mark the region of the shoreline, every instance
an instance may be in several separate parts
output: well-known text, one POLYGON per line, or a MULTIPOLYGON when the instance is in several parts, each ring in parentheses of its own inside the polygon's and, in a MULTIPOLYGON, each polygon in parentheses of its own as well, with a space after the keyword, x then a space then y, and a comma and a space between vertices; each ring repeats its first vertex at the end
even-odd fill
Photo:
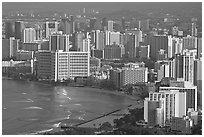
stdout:
POLYGON ((127 97, 134 100, 141 100, 141 98, 137 96, 127 95, 129 94, 122 93, 116 90, 111 90, 98 87, 84 86, 83 87, 79 86, 68 85, 64 86, 62 85, 58 85, 56 86, 51 83, 46 83, 39 81, 31 81, 23 79, 15 79, 10 77, 4 76, 2 76, 2 80, 10 80, 23 81, 31 83, 33 83, 46 86, 57 87, 65 87, 80 88, 93 89, 97 89, 94 91, 98 92, 111 94, 119 96, 127 97))

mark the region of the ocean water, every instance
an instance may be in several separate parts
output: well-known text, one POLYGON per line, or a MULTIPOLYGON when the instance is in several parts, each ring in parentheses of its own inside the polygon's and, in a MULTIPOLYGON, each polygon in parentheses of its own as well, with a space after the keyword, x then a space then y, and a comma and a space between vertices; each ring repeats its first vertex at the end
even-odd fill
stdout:
POLYGON ((13 80, 7 80, 3 79, 2 82, 2 134, 5 135, 33 134, 37 132, 49 131, 52 130, 59 129, 60 126, 65 124, 68 125, 74 125, 82 122, 96 117, 120 108, 122 108, 135 103, 135 100, 130 98, 118 95, 111 94, 103 91, 104 90, 94 88, 74 87, 64 87, 60 86, 56 87, 34 83, 34 82, 19 81, 13 80))

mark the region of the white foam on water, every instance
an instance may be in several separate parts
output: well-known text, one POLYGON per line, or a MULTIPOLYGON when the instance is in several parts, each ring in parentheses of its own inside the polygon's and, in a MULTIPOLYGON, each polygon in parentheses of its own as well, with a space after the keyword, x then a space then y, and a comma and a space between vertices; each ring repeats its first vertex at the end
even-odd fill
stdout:
POLYGON ((25 109, 38 109, 42 110, 43 108, 35 106, 33 106, 24 108, 25 109))
POLYGON ((53 130, 53 128, 51 128, 49 129, 40 131, 34 132, 36 133, 30 133, 32 134, 36 134, 48 132, 53 130))
POLYGON ((26 99, 26 100, 14 101, 11 102, 19 103, 30 102, 34 102, 34 101, 30 99, 26 99))
POLYGON ((80 106, 81 106, 81 104, 75 104, 73 105, 80 106))
POLYGON ((59 123, 53 124, 53 127, 57 127, 58 128, 61 123, 60 121, 59 123))
POLYGON ((25 92, 21 93, 24 94, 24 95, 28 93, 23 93, 25 92))

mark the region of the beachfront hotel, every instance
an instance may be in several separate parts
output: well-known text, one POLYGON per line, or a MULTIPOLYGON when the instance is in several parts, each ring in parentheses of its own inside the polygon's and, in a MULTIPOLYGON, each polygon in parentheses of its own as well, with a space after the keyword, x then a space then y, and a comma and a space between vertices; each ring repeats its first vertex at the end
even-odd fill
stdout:
POLYGON ((192 85, 191 84, 190 82, 182 81, 177 80, 179 81, 171 81, 170 83, 170 87, 161 87, 159 88, 159 92, 150 92, 148 98, 145 98, 144 103, 144 119, 150 126, 161 125, 159 126, 164 126, 169 125, 172 121, 172 117, 177 117, 182 118, 182 117, 187 115, 187 110, 192 109, 197 112, 197 87, 192 85))
POLYGON ((60 81, 65 80, 70 78, 81 77, 86 77, 90 75, 90 56, 89 52, 67 52, 59 51, 55 52, 47 51, 43 51, 38 53, 38 77, 42 79, 47 79, 56 81, 60 81))

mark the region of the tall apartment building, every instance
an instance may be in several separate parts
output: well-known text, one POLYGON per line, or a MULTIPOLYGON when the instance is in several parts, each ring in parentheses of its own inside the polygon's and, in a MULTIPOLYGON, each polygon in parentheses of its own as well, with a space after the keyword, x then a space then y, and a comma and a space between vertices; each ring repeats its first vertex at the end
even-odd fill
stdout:
POLYGON ((197 57, 198 59, 202 57, 202 38, 198 38, 197 49, 197 57))
POLYGON ((173 60, 175 64, 175 78, 184 78, 185 81, 189 81, 193 83, 194 79, 193 80, 194 74, 194 63, 193 63, 195 59, 194 55, 193 57, 189 52, 187 52, 183 55, 176 55, 175 59, 173 60))
POLYGON ((197 87, 195 86, 190 82, 179 80, 175 81, 170 81, 170 86, 168 87, 160 87, 159 90, 160 91, 164 92, 172 90, 179 90, 179 92, 184 93, 185 91, 186 95, 186 110, 188 110, 188 108, 194 108, 195 111, 197 111, 197 100, 198 96, 197 91, 197 87))
POLYGON ((82 32, 77 32, 76 34, 75 32, 75 36, 74 49, 77 51, 82 51, 83 47, 83 39, 85 39, 85 34, 82 32))
POLYGON ((126 45, 125 48, 126 55, 130 58, 134 58, 139 57, 139 44, 140 40, 139 39, 139 35, 136 35, 132 33, 131 32, 128 36, 128 40, 126 45))
POLYGON ((118 44, 120 44, 120 32, 110 32, 110 36, 109 34, 110 38, 109 37, 110 41, 109 45, 112 45, 113 43, 118 44))
POLYGON ((38 59, 39 63, 38 68, 38 77, 42 79, 47 79, 56 81, 60 81, 65 80, 70 78, 81 77, 88 77, 90 74, 90 53, 88 52, 66 52, 60 51, 56 52, 48 51, 50 52, 41 51, 43 52, 39 52, 38 59))
POLYGON ((63 34, 65 34, 69 35, 73 34, 73 27, 75 27, 73 22, 71 21, 69 20, 71 19, 62 19, 63 29, 63 34))
POLYGON ((6 32, 5 36, 7 36, 4 38, 9 39, 10 37, 14 37, 15 33, 15 26, 13 22, 9 21, 5 22, 5 34, 6 32))
POLYGON ((162 64, 160 67, 159 71, 158 69, 157 80, 160 81, 163 79, 161 78, 170 77, 169 73, 170 75, 169 70, 169 64, 162 64))
POLYGON ((147 46, 140 46, 140 48, 139 55, 140 59, 144 58, 148 59, 150 55, 149 56, 150 52, 150 45, 145 45, 147 46))
POLYGON ((112 20, 108 20, 108 24, 107 29, 109 31, 113 31, 113 21, 112 20))
POLYGON ((15 57, 18 55, 16 54, 19 49, 20 45, 20 40, 18 39, 13 38, 15 37, 11 37, 8 39, 2 39, 2 52, 3 50, 2 55, 2 59, 8 58, 15 57))
POLYGON ((83 39, 82 44, 83 42, 82 46, 82 50, 81 48, 80 51, 85 52, 90 52, 90 39, 86 38, 87 39, 83 39))
POLYGON ((34 43, 34 42, 36 39, 36 30, 33 28, 25 28, 23 31, 23 42, 26 43, 34 43))
POLYGON ((53 34, 49 36, 49 50, 52 51, 59 51, 57 50, 69 51, 69 35, 63 34, 64 35, 58 34, 53 34))
POLYGON ((15 24, 15 39, 21 39, 19 40, 23 41, 23 29, 25 28, 24 23, 23 21, 16 21, 15 24))
POLYGON ((158 51, 161 49, 165 50, 165 52, 167 55, 167 57, 171 58, 172 56, 171 52, 172 50, 172 38, 171 36, 161 35, 158 35, 154 36, 149 36, 145 37, 144 42, 145 44, 150 45, 150 57, 154 59, 156 59, 158 51))
POLYGON ((95 45, 95 49, 102 50, 104 49, 105 43, 105 36, 104 32, 99 30, 96 30, 94 31, 95 37, 94 41, 95 45))
POLYGON ((197 47, 198 42, 197 37, 191 36, 188 35, 187 37, 183 37, 183 49, 196 49, 197 47))
POLYGON ((107 46, 105 46, 104 51, 104 59, 121 59, 122 57, 125 53, 125 49, 123 45, 117 45, 115 42, 114 44, 107 46))
POLYGON ((110 71, 110 80, 118 90, 120 88, 122 87, 122 70, 120 69, 113 69, 111 70, 110 71))
POLYGON ((45 38, 49 38, 49 34, 50 35, 57 32, 58 30, 58 22, 53 21, 55 22, 50 22, 46 21, 45 24, 45 28, 44 26, 45 30, 45 38))
POLYGON ((196 38, 197 34, 197 27, 196 22, 193 22, 191 28, 191 36, 195 36, 196 38))
POLYGON ((172 90, 163 92, 162 90, 158 92, 153 92, 149 93, 149 98, 146 98, 144 102, 144 119, 150 126, 154 126, 159 124, 160 126, 164 126, 170 123, 172 117, 183 117, 183 115, 186 115, 186 93, 182 93, 178 91, 180 90, 172 90), (152 105, 155 104, 154 106, 152 105))

